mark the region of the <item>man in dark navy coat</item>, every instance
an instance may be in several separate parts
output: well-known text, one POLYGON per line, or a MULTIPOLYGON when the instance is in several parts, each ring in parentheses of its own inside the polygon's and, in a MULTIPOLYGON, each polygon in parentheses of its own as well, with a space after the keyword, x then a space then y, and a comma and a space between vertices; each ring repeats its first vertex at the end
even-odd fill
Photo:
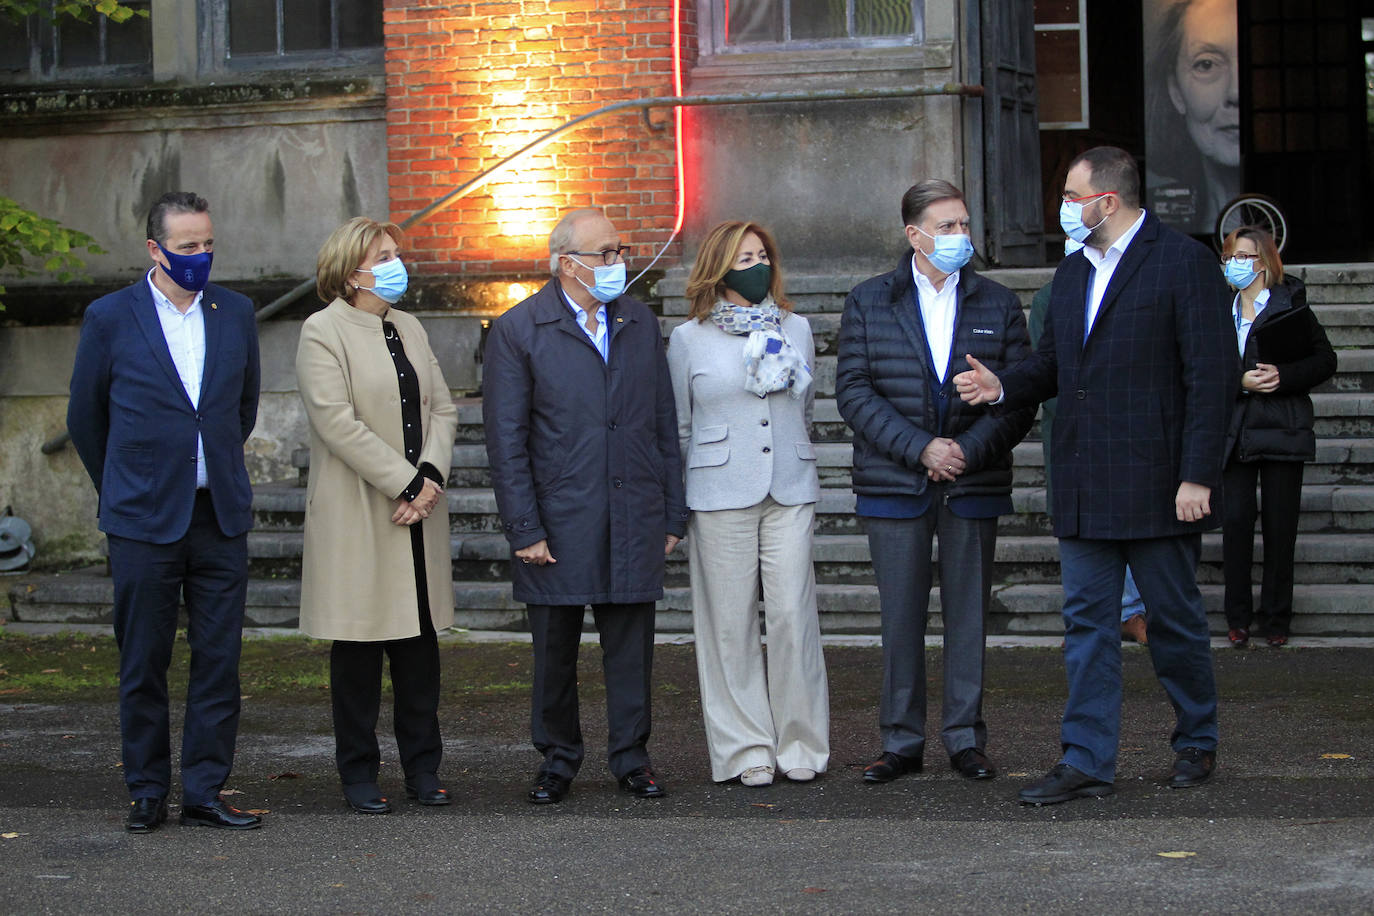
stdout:
POLYGON ((659 322, 646 306, 625 295, 625 267, 619 233, 600 210, 586 209, 565 215, 549 236, 551 280, 533 296, 516 305, 493 324, 484 355, 483 410, 486 442, 498 510, 512 553, 513 597, 527 604, 535 659, 532 707, 532 742, 544 758, 528 797, 535 805, 561 802, 584 758, 577 694, 577 659, 585 608, 590 604, 601 642, 606 685, 609 766, 623 790, 641 799, 663 796, 646 752, 650 729, 650 685, 656 600, 663 595, 664 559, 685 533, 687 519, 674 399, 659 322))
POLYGON ((166 819, 171 765, 167 672, 176 632, 179 603, 185 600, 191 657, 181 755, 183 823, 231 829, 257 828, 261 819, 228 806, 219 796, 232 767, 240 709, 238 669, 247 579, 246 533, 251 525, 251 491, 242 450, 255 422, 259 392, 259 357, 252 303, 243 296, 207 282, 215 239, 206 200, 188 192, 171 192, 156 200, 148 214, 146 247, 154 266, 136 284, 96 300, 86 310, 71 383, 67 428, 99 495, 99 528, 106 533, 115 594, 114 621, 120 652, 120 711, 124 776, 132 801, 125 825, 132 833, 153 831, 166 819))
POLYGON ((1020 791, 1023 803, 1046 804, 1112 794, 1116 768, 1122 694, 1119 614, 1125 567, 1129 563, 1148 612, 1149 647, 1156 673, 1176 712, 1170 786, 1180 788, 1204 783, 1213 772, 1218 738, 1217 701, 1207 622, 1196 578, 1202 531, 1219 525, 1223 440, 1239 369, 1228 311, 1229 296, 1215 257, 1201 244, 1167 227, 1140 207, 1139 173, 1132 157, 1120 148, 1098 147, 1075 158, 1066 176, 1060 218, 1066 233, 1086 244, 1056 270, 1046 326, 1033 356, 995 374, 973 358, 954 382, 965 402, 999 404, 998 410, 1033 404, 1058 394, 1058 411, 1052 437, 1053 519, 1060 546, 1064 593, 1065 655, 1069 692, 1061 730, 1063 757, 1049 774, 1020 791))

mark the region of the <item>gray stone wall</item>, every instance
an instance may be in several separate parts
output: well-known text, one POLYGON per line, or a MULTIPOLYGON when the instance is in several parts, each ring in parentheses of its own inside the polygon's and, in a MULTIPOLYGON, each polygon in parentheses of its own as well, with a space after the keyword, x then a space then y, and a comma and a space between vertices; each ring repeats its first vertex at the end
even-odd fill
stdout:
MULTIPOLYGON (((69 446, 51 455, 41 454, 42 443, 64 432, 68 385, 79 332, 77 327, 0 327, 0 510, 7 505, 33 525, 39 563, 50 566, 98 559, 104 541, 96 526, 96 494, 74 450, 69 446)), ((262 387, 258 421, 245 448, 245 459, 253 483, 296 479, 291 453, 309 443, 309 429, 296 384, 294 364, 300 321, 270 321, 261 326, 262 387)), ((482 319, 442 314, 420 314, 451 390, 458 394, 474 391, 479 385, 478 351, 482 319)))

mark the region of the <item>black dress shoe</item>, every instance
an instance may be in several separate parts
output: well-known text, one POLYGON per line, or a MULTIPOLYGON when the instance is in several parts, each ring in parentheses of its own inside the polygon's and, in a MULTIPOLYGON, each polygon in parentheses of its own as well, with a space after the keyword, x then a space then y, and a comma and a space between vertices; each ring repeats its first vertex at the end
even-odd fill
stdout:
POLYGON ((431 773, 419 774, 412 779, 407 779, 405 783, 405 792, 408 798, 417 800, 421 805, 430 806, 444 806, 450 804, 450 798, 446 789, 441 784, 436 774, 431 773))
POLYGON ((866 766, 863 772, 863 781, 870 783, 887 783, 906 773, 921 773, 923 766, 922 759, 918 757, 909 757, 885 750, 877 760, 866 766))
POLYGON ((528 801, 533 804, 556 804, 562 801, 570 791, 571 779, 557 774, 547 773, 540 773, 528 794, 528 801))
POLYGON ((953 755, 950 761, 952 768, 965 778, 975 780, 986 780, 993 779, 997 775, 996 768, 981 749, 974 747, 970 747, 962 750, 953 755))
POLYGON ((1059 803, 1082 797, 1100 798, 1112 795, 1115 789, 1111 783, 1095 779, 1067 764, 1059 763, 1047 775, 1025 787, 1018 794, 1019 800, 1024 804, 1040 806, 1059 803))
POLYGON ((180 820, 181 825, 203 826, 231 830, 243 830, 256 829, 262 825, 261 817, 241 811, 230 805, 218 796, 209 803, 202 805, 182 805, 180 820))
POLYGON ((356 812, 364 814, 389 814, 391 810, 388 799, 383 795, 378 785, 374 782, 343 785, 343 793, 347 804, 356 812))
POLYGON ((1170 773, 1168 784, 1170 788, 1185 788, 1200 785, 1209 779, 1215 767, 1215 752, 1195 747, 1186 747, 1178 752, 1170 773))
POLYGON ((168 807, 164 798, 145 797, 132 801, 126 819, 126 830, 133 833, 148 833, 153 831, 167 819, 168 813, 168 807))
POLYGON ((667 793, 656 781, 651 769, 646 766, 632 771, 620 779, 619 784, 621 790, 642 799, 664 797, 667 793))

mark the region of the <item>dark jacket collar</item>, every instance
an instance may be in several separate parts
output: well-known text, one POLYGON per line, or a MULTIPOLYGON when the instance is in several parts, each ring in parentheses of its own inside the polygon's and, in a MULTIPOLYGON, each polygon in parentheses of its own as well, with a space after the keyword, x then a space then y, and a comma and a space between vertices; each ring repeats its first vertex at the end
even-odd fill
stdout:
MULTIPOLYGON (((915 284, 913 273, 913 250, 908 250, 893 273, 893 281, 891 287, 891 301, 896 302, 913 295, 915 284)), ((967 265, 959 270, 958 289, 958 296, 960 300, 966 295, 972 293, 982 281, 972 266, 967 265)))

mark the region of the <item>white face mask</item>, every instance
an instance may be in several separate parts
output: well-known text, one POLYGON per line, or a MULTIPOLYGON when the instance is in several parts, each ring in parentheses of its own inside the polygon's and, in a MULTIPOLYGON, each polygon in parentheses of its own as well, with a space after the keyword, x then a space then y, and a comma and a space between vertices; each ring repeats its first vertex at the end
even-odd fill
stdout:
MULTIPOLYGON (((594 298, 603 303, 609 303, 623 294, 626 286, 626 269, 624 261, 620 261, 615 264, 594 267, 594 285, 590 286, 575 277, 594 298)), ((590 267, 572 255, 568 255, 582 267, 590 267)))
MULTIPOLYGON (((1082 215, 1086 205, 1080 200, 1063 200, 1059 215, 1061 227, 1069 238, 1081 243, 1086 243, 1093 231, 1100 227, 1106 220, 1106 215, 1094 225, 1089 227, 1084 224, 1082 215)), ((1096 195, 1091 195, 1093 199, 1092 203, 1113 192, 1103 192, 1096 195)))

